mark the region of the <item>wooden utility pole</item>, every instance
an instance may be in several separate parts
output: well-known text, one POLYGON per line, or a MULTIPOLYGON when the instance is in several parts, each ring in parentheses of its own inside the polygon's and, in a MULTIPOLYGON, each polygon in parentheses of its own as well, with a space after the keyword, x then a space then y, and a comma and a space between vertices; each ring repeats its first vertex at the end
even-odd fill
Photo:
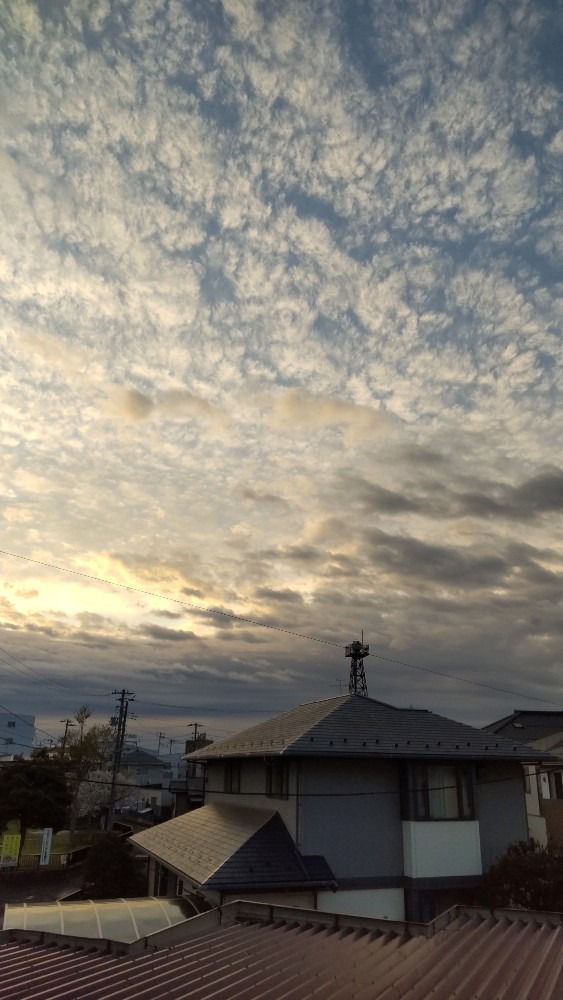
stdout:
POLYGON ((68 729, 76 725, 72 720, 68 718, 60 721, 65 724, 65 728, 61 748, 61 752, 63 756, 65 751, 67 738, 68 734, 68 729))
MULTIPOLYGON (((197 722, 192 722, 187 725, 187 728, 193 728, 194 732, 193 741, 193 751, 197 750, 197 739, 198 729, 201 724, 197 722)), ((187 752, 187 746, 186 749, 187 752)))
POLYGON ((117 729, 115 746, 112 767, 112 774, 110 796, 106 824, 106 830, 110 833, 113 827, 115 806, 117 777, 120 767, 126 728, 128 709, 129 702, 133 700, 135 696, 132 692, 123 689, 120 691, 113 691, 112 693, 119 696, 119 715, 117 719, 117 729))

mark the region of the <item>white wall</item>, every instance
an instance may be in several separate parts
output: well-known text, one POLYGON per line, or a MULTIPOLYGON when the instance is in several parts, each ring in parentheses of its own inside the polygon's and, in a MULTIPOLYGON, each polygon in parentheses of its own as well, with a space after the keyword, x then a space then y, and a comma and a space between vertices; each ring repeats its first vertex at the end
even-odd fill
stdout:
POLYGON ((345 890, 335 892, 325 891, 319 892, 317 896, 317 909, 320 911, 394 920, 405 920, 404 895, 403 889, 397 888, 387 888, 385 889, 345 890))
POLYGON ((460 820, 450 821, 403 821, 404 874, 409 877, 418 878, 481 875, 482 871, 479 826, 478 821, 460 820))
POLYGON ((22 715, 18 718, 10 713, 0 713, 0 755, 9 754, 21 754, 25 757, 29 757, 35 734, 35 715, 22 715))

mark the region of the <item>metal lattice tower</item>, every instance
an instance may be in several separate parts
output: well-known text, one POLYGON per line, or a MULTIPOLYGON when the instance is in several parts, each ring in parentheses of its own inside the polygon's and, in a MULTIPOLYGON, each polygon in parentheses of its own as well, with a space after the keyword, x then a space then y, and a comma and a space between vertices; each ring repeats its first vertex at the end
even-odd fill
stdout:
POLYGON ((351 658, 350 676, 349 683, 349 693, 368 697, 368 693, 363 661, 369 654, 369 645, 363 643, 363 633, 362 635, 362 641, 356 640, 345 647, 345 656, 351 658))

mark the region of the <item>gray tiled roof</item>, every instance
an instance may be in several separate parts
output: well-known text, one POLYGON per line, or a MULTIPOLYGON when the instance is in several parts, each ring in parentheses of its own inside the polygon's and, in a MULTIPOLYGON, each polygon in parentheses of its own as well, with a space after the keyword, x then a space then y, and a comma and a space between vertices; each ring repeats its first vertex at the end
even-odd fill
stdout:
POLYGON ((509 716, 483 727, 484 731, 491 732, 512 739, 528 742, 542 739, 563 732, 563 711, 540 711, 516 710, 509 716))
POLYGON ((162 863, 194 882, 207 888, 226 890, 255 885, 265 888, 272 886, 323 885, 334 880, 324 859, 302 859, 278 813, 272 811, 247 808, 226 804, 212 803, 133 836, 130 840, 162 863))
POLYGON ((302 705, 198 751, 189 757, 202 760, 226 757, 277 756, 317 756, 407 758, 488 759, 534 761, 540 758, 549 759, 549 754, 533 750, 521 741, 510 740, 424 710, 395 708, 375 700, 354 695, 346 695, 302 705))

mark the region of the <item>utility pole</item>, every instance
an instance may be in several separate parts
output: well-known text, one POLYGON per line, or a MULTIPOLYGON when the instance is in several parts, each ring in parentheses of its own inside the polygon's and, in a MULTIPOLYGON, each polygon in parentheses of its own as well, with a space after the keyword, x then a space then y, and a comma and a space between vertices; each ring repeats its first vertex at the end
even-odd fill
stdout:
MULTIPOLYGON (((197 739, 198 729, 201 724, 197 722, 193 722, 189 724, 188 723, 187 728, 193 728, 194 732, 193 741, 193 751, 197 750, 197 739)), ((187 751, 187 744, 186 746, 186 753, 187 751)))
POLYGON ((110 796, 106 824, 106 831, 110 833, 113 827, 116 793, 116 783, 120 765, 126 728, 129 702, 133 700, 135 696, 132 692, 123 689, 120 691, 113 691, 112 694, 119 695, 117 725, 116 739, 112 767, 112 774, 110 796))
POLYGON ((166 738, 165 734, 159 731, 158 736, 158 746, 157 755, 161 754, 160 753, 161 741, 166 738))
POLYGON ((62 740, 61 751, 62 755, 64 756, 68 732, 69 727, 75 727, 76 724, 70 719, 66 719, 60 721, 65 724, 65 728, 64 735, 62 740))

